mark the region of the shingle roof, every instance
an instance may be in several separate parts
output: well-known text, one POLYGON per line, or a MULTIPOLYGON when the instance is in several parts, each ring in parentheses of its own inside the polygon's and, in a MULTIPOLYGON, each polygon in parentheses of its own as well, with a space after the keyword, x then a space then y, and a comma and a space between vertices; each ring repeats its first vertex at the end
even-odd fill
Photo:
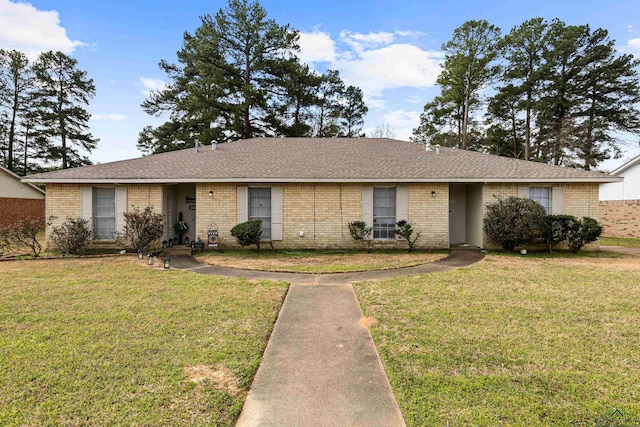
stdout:
POLYGON ((519 160, 452 148, 441 148, 440 153, 425 150, 425 146, 416 143, 389 139, 355 138, 255 138, 217 145, 216 151, 209 146, 201 147, 199 151, 187 149, 133 159, 27 176, 25 181, 46 183, 87 182, 131 183, 136 182, 288 182, 292 181, 339 182, 377 182, 384 181, 407 182, 592 182, 612 182, 620 179, 600 173, 519 160))

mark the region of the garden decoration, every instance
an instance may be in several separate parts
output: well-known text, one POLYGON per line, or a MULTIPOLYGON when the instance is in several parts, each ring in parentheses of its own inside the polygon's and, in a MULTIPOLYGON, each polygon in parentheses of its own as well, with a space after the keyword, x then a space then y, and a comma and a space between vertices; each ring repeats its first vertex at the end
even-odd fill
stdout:
POLYGON ((178 234, 178 242, 176 243, 182 243, 183 241, 183 234, 188 231, 188 225, 183 219, 183 215, 181 211, 179 213, 179 219, 177 223, 175 224, 174 229, 177 234, 178 234))

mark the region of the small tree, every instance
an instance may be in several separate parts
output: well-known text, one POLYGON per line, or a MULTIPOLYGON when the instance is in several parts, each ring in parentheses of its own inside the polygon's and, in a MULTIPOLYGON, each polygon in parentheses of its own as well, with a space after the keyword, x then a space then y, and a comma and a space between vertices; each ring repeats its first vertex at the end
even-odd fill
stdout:
POLYGON ((164 227, 162 214, 154 213, 152 207, 146 207, 143 211, 136 207, 131 211, 124 213, 125 224, 123 230, 118 236, 119 240, 123 246, 129 245, 137 252, 142 252, 148 245, 162 236, 164 227))
POLYGON ((414 251, 416 242, 420 236, 420 233, 418 232, 415 233, 414 237, 412 237, 414 231, 412 228, 412 224, 404 220, 399 220, 396 224, 395 234, 399 235, 407 241, 409 246, 408 252, 410 253, 414 251))
POLYGON ((89 244, 91 232, 88 226, 89 221, 81 218, 68 218, 65 222, 59 226, 53 228, 52 235, 52 239, 56 246, 62 251, 68 252, 70 254, 77 254, 79 255, 84 253, 89 244))
POLYGON ((252 220, 237 224, 231 230, 231 235, 235 237, 239 244, 244 247, 254 244, 257 246, 257 252, 260 252, 260 243, 262 235, 261 220, 252 220))
POLYGON ((39 256, 42 249, 41 245, 37 239, 37 235, 45 226, 44 221, 40 219, 26 218, 5 226, 0 231, 0 245, 9 249, 13 248, 28 247, 32 252, 35 257, 39 256))
POLYGON ((348 223, 348 226, 351 237, 356 241, 362 242, 364 248, 367 253, 371 253, 371 237, 373 229, 372 227, 367 227, 365 222, 361 221, 353 221, 348 223))
POLYGON ((542 235, 542 229, 546 216, 546 212, 543 206, 532 200, 523 198, 511 197, 507 197, 487 206, 487 215, 484 219, 484 230, 490 240, 499 245, 504 249, 508 251, 512 251, 518 246, 531 243, 542 235))
POLYGON ((587 244, 597 240, 603 230, 602 226, 594 219, 589 217, 584 217, 581 221, 576 219, 569 226, 567 234, 567 243, 571 252, 576 253, 587 244))
POLYGON ((576 221, 576 217, 569 215, 548 215, 545 220, 541 238, 542 237, 550 253, 556 245, 567 240, 567 234, 572 223, 576 221))

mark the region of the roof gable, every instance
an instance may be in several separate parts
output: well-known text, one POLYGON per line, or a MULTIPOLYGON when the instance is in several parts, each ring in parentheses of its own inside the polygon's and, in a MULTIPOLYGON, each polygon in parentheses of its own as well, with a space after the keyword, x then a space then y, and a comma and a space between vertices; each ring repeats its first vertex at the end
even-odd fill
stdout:
POLYGON ((4 167, 0 166, 0 197, 15 198, 26 198, 43 199, 45 192, 36 186, 35 185, 21 182, 21 177, 4 167))

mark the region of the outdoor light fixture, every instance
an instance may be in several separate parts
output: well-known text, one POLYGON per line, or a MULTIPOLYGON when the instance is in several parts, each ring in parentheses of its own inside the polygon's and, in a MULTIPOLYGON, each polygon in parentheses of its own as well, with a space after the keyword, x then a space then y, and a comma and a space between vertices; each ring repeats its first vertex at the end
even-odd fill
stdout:
POLYGON ((173 239, 169 239, 168 243, 168 247, 172 247, 173 245, 173 239))
POLYGON ((187 247, 189 244, 189 238, 185 236, 184 241, 184 243, 187 247))
POLYGON ((211 197, 213 196, 213 191, 212 190, 210 191, 209 192, 208 194, 210 198, 211 197))
POLYGON ((151 265, 150 266, 154 264, 154 258, 150 253, 147 257, 147 265, 151 265))
POLYGON ((171 258, 168 257, 164 258, 164 269, 170 269, 170 259, 171 258))
POLYGON ((436 191, 431 191, 431 196, 434 197, 435 197, 436 193, 436 191))
POLYGON ((64 251, 61 252, 62 258, 65 258, 67 253, 64 251))
POLYGON ((163 240, 162 243, 162 248, 167 248, 168 246, 168 242, 167 240, 163 240))
POLYGON ((143 259, 143 254, 141 250, 138 250, 138 259, 141 260, 143 259))

